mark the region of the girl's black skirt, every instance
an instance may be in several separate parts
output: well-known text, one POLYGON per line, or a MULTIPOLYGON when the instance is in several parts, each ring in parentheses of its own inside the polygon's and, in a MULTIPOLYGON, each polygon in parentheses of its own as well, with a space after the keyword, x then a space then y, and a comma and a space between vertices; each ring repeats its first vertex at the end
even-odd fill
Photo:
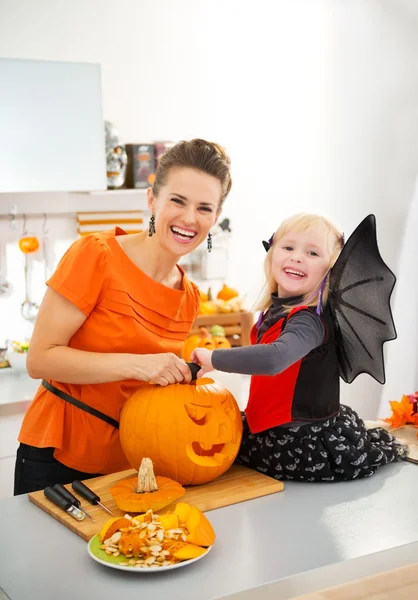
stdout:
POLYGON ((319 424, 312 424, 287 428, 277 427, 255 434, 250 433, 244 412, 242 415, 244 431, 237 462, 280 480, 312 481, 339 481, 357 479, 373 475, 379 467, 395 461, 403 460, 409 450, 383 428, 366 429, 365 425, 354 410, 342 404, 338 414, 319 424))

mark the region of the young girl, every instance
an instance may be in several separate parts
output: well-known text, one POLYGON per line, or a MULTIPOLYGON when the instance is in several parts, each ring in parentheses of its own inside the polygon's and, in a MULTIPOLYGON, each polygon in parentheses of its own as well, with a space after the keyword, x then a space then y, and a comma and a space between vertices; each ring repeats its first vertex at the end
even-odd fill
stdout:
POLYGON ((200 377, 214 369, 222 371, 252 375, 248 405, 243 415, 244 434, 237 461, 278 479, 306 481, 334 481, 355 479, 372 475, 379 466, 405 458, 407 450, 382 428, 366 430, 364 423, 351 408, 340 404, 339 377, 340 372, 338 348, 341 339, 336 320, 327 301, 329 290, 329 273, 336 262, 344 244, 342 232, 328 220, 318 215, 299 214, 284 221, 266 247, 268 251, 265 263, 266 290, 258 308, 264 312, 252 332, 252 346, 212 351, 196 348, 191 359, 201 365, 200 377))

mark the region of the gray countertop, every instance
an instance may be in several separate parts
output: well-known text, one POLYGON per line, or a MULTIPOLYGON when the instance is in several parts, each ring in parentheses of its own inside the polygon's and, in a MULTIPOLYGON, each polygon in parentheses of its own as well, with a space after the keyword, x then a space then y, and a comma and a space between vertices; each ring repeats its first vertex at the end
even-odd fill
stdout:
POLYGON ((351 579, 357 571, 362 576, 418 560, 418 467, 410 463, 399 463, 382 468, 374 477, 354 482, 322 484, 286 483, 285 492, 208 512, 217 534, 217 540, 211 552, 200 561, 180 569, 161 573, 122 572, 99 565, 88 556, 86 543, 35 506, 24 496, 0 501, 0 587, 13 600, 68 600, 90 598, 109 599, 135 597, 159 599, 206 600, 223 598, 232 594, 244 598, 268 598, 270 591, 275 600, 291 598, 301 593, 351 579))

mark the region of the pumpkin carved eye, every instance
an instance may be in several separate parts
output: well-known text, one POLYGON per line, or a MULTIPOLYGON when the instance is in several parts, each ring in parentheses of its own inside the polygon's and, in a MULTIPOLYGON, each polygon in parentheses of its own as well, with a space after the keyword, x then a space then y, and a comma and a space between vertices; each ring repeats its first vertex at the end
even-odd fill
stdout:
POLYGON ((202 407, 191 404, 186 404, 185 409, 190 419, 197 425, 201 426, 205 425, 207 421, 206 416, 207 418, 207 411, 202 407))

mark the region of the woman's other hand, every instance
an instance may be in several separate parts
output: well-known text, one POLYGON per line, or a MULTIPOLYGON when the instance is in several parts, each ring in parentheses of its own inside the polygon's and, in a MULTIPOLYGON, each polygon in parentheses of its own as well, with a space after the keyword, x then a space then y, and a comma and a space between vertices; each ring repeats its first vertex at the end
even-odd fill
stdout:
POLYGON ((202 348, 197 348, 193 350, 191 357, 191 361, 196 363, 200 365, 201 367, 200 371, 196 374, 198 378, 203 377, 206 373, 214 370, 212 363, 212 351, 202 348))

